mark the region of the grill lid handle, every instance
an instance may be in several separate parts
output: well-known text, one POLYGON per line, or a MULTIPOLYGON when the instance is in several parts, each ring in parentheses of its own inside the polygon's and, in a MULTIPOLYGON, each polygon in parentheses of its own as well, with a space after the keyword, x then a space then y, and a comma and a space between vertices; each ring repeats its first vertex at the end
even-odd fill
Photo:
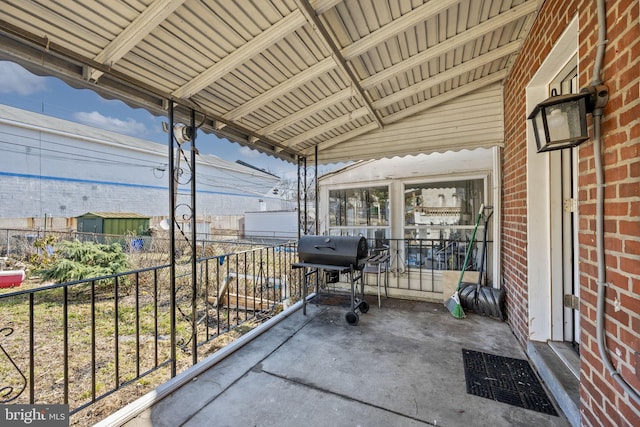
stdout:
POLYGON ((317 249, 325 248, 327 249, 336 250, 335 243, 331 244, 333 245, 328 245, 331 241, 331 238, 327 237, 324 241, 327 245, 314 245, 314 248, 317 249))

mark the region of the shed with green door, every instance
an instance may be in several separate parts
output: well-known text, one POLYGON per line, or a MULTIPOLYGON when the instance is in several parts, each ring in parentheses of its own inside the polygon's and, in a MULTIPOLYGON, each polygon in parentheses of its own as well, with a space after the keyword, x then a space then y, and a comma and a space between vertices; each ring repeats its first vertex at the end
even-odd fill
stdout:
POLYGON ((116 235, 128 235, 126 234, 141 235, 146 234, 149 229, 149 225, 150 217, 135 213, 117 212, 89 212, 77 217, 77 232, 94 233, 116 235))

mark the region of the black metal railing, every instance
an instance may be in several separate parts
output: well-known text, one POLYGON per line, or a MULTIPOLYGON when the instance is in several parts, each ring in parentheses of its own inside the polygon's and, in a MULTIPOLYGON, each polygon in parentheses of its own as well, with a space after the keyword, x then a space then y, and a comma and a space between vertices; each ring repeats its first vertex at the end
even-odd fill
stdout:
MULTIPOLYGON (((108 276, 19 290, 3 290, 0 299, 0 402, 68 404, 72 415, 109 399, 115 394, 134 389, 136 397, 168 380, 174 372, 181 372, 225 345, 230 334, 240 335, 269 318, 287 302, 292 303, 302 298, 300 272, 290 268, 298 259, 295 243, 244 249, 237 242, 232 246, 211 246, 203 243, 198 253, 195 295, 192 286, 190 262, 177 257, 175 293, 170 292, 170 266, 165 264, 108 276), (171 342, 178 348, 175 359, 171 357, 171 342), (171 322, 171 313, 175 313, 175 321, 171 322)), ((388 286, 401 290, 435 292, 435 279, 441 271, 460 269, 470 242, 439 239, 385 239, 369 241, 369 246, 388 245, 390 252, 389 270, 394 273, 388 286)), ((468 270, 479 270, 482 241, 472 246, 468 270)), ((144 256, 149 247, 135 248, 136 256, 144 256)), ((488 241, 487 258, 492 244, 488 241)))
POLYGON ((9 327, 0 328, 0 349, 2 352, 5 359, 3 362, 3 374, 5 378, 15 377, 14 381, 6 380, 0 385, 0 403, 10 403, 19 397, 26 388, 27 384, 27 380, 24 374, 4 347, 3 342, 4 338, 8 337, 13 333, 13 329, 9 327))
MULTIPOLYGON (((437 292, 436 284, 440 279, 442 271, 458 271, 462 270, 466 255, 470 242, 466 239, 368 239, 369 248, 388 247, 390 255, 388 268, 394 275, 388 286, 398 289, 431 292, 437 292)), ((472 245, 465 271, 479 271, 483 260, 482 251, 483 241, 475 241, 472 245)), ((483 275, 485 281, 491 281, 493 274, 491 267, 493 258, 492 250, 493 242, 487 240, 485 249, 483 275)))
POLYGON ((134 384, 138 396, 169 379, 172 372, 181 372, 226 344, 228 333, 242 334, 269 318, 287 301, 295 302, 300 296, 300 281, 289 266, 297 259, 295 244, 289 243, 197 259, 197 294, 192 292, 191 269, 177 265, 177 280, 174 298, 175 310, 170 308, 169 265, 150 267, 108 276, 0 293, 0 402, 68 404, 72 415, 109 397, 134 384), (170 342, 175 342, 179 349, 175 358, 171 359, 170 342), (173 311, 176 318, 173 323, 169 316, 173 311))

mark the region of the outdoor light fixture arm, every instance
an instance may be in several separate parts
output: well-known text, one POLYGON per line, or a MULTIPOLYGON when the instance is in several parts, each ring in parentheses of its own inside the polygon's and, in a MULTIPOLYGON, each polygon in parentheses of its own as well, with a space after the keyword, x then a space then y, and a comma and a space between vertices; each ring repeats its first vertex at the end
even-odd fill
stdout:
POLYGON ((602 109, 608 101, 608 88, 601 84, 584 87, 579 93, 559 95, 552 91, 552 96, 537 104, 528 118, 532 121, 537 152, 544 152, 574 147, 590 139, 588 129, 586 115, 602 109))
POLYGON ((603 84, 599 83, 588 86, 581 89, 580 93, 588 93, 587 112, 596 115, 598 110, 600 110, 599 114, 602 115, 602 110, 608 102, 609 96, 609 91, 607 86, 603 84))

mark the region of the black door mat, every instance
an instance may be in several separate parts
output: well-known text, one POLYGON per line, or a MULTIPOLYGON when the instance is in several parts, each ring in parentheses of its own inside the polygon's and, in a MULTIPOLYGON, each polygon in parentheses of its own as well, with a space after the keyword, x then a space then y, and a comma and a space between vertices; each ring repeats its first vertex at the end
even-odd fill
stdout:
POLYGON ((551 415, 558 416, 556 409, 543 388, 539 380, 528 361, 495 355, 466 349, 462 349, 467 393, 520 407, 551 415))

